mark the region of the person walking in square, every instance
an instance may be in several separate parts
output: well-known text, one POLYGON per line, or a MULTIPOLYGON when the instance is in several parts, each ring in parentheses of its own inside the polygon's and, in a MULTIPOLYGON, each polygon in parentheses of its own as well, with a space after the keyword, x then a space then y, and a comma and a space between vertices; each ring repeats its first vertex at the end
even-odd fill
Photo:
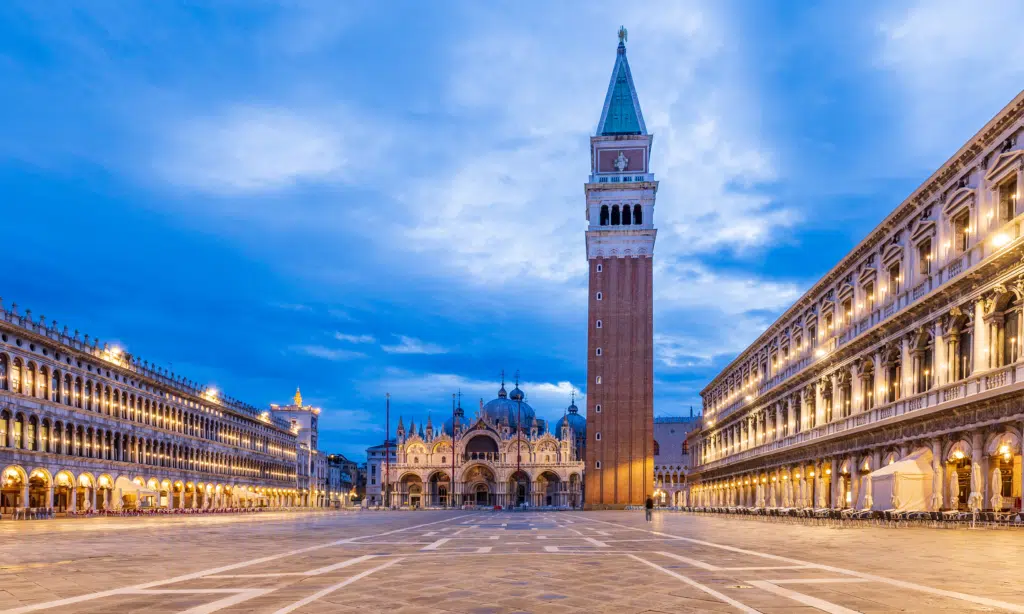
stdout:
POLYGON ((654 502, 651 496, 647 496, 645 503, 645 517, 647 522, 652 522, 652 513, 654 505, 654 502))

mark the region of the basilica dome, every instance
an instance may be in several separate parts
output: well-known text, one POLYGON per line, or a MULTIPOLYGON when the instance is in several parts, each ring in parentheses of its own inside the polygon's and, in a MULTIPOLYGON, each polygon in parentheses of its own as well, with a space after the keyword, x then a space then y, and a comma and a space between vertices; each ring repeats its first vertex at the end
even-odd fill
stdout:
POLYGON ((586 432, 586 418, 578 414, 578 409, 574 402, 567 408, 566 415, 559 419, 555 426, 555 436, 560 437, 563 425, 567 422, 569 427, 573 432, 578 440, 585 440, 586 432))
POLYGON ((529 404, 520 400, 525 397, 518 387, 514 388, 511 394, 506 395, 503 385, 496 399, 490 401, 484 405, 481 414, 484 419, 496 425, 502 425, 506 424, 512 428, 516 428, 517 420, 521 414, 523 429, 530 429, 535 417, 535 412, 529 404))

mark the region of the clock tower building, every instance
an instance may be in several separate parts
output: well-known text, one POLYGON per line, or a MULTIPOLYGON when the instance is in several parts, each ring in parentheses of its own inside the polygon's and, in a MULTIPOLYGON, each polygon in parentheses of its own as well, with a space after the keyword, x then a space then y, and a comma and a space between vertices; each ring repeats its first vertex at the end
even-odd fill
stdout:
POLYGON ((652 221, 658 184, 648 166, 653 136, 647 132, 626 55, 626 31, 620 28, 615 64, 596 133, 591 139, 591 174, 585 186, 587 220, 586 253, 589 265, 586 460, 585 483, 585 504, 588 509, 621 508, 628 505, 642 505, 653 490, 653 251, 657 232, 652 221))

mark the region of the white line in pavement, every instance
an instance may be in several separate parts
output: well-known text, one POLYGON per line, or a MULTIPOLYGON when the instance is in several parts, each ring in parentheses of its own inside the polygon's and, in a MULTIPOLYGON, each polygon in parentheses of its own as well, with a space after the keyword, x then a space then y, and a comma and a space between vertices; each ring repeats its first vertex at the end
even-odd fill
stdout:
POLYGON ((692 566, 711 571, 717 571, 721 569, 714 565, 701 561, 673 553, 663 552, 657 552, 657 554, 674 559, 692 566))
POLYGON ((794 579, 772 579, 764 581, 774 584, 819 584, 842 583, 859 583, 870 582, 870 580, 859 578, 848 578, 816 578, 794 579))
POLYGON ((381 533, 342 539, 250 560, 157 581, 80 595, 62 599, 23 606, 2 611, 0 614, 20 614, 78 603, 105 597, 123 594, 127 591, 145 589, 181 582, 276 560, 329 547, 387 535, 452 521, 469 515, 468 514, 427 523, 400 528, 381 533))
POLYGON ((546 552, 559 552, 559 547, 557 546, 544 546, 545 553, 546 552))
POLYGON ((375 558, 375 555, 363 555, 334 564, 304 572, 303 575, 308 576, 320 575, 350 566, 375 558))
POLYGON ((343 581, 322 590, 292 604, 276 611, 275 614, 287 614, 334 592, 342 588, 376 572, 401 562, 405 558, 396 558, 372 569, 364 571, 343 581))
POLYGON ((763 581, 750 581, 749 584, 765 591, 778 595, 831 614, 860 614, 859 612, 818 598, 777 586, 769 582, 763 581))
POLYGON ((479 547, 476 551, 477 554, 483 554, 490 553, 492 549, 492 547, 488 546, 484 547, 479 547))
POLYGON ((425 551, 436 550, 442 545, 449 541, 452 538, 442 538, 422 548, 421 551, 425 551))
POLYGON ((609 545, 594 538, 590 537, 585 537, 584 540, 598 547, 609 547, 609 545))
POLYGON ((737 567, 719 567, 718 570, 723 571, 752 571, 775 570, 813 569, 813 566, 803 565, 790 565, 788 566, 759 566, 737 567))
POLYGON ((686 576, 679 574, 672 570, 660 566, 652 562, 632 554, 628 556, 649 566, 659 570, 666 574, 674 577, 736 608, 742 612, 749 614, 761 614, 759 611, 754 609, 686 576))
POLYGON ((649 530, 596 519, 586 519, 630 530, 640 531, 668 537, 673 539, 716 548, 728 551, 755 556, 852 576, 874 581, 909 590, 913 590, 930 594, 1003 609, 1014 612, 1024 614, 1024 605, 1017 604, 969 594, 946 590, 872 574, 804 561, 787 557, 754 551, 746 549, 649 530))

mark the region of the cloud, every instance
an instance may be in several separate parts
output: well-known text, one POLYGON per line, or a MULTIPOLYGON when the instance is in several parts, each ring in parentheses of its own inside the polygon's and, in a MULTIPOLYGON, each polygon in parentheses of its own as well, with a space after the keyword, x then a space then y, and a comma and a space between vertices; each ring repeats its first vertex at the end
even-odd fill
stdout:
POLYGON ((333 408, 328 411, 324 411, 321 415, 320 422, 321 431, 336 431, 344 433, 353 432, 351 433, 384 432, 384 425, 377 415, 364 409, 337 409, 333 408))
POLYGON ((334 338, 340 341, 356 344, 376 343, 376 339, 374 336, 366 334, 357 335, 347 334, 339 332, 334 332, 334 338))
MULTIPOLYGON (((417 178, 399 197, 410 209, 411 217, 400 229, 410 249, 437 255, 439 262, 479 285, 498 286, 528 279, 550 289, 584 279, 586 263, 583 252, 584 199, 581 187, 588 177, 589 139, 598 118, 614 59, 614 43, 599 44, 591 34, 617 29, 604 12, 562 9, 553 5, 543 24, 480 18, 452 51, 447 103, 461 114, 483 123, 435 174, 417 178), (561 29, 570 24, 585 36, 565 36, 561 29)), ((756 249, 786 240, 786 232, 801 220, 799 213, 776 201, 768 187, 779 178, 776 163, 748 102, 758 97, 755 82, 741 69, 739 38, 713 3, 680 6, 670 2, 644 6, 636 11, 629 54, 648 130, 655 134, 652 167, 661 182, 654 218, 659 230, 657 257, 672 260, 728 250, 756 249)))
POLYGON ((172 126, 157 155, 155 166, 160 176, 175 186, 221 196, 275 192, 301 184, 345 182, 373 162, 380 139, 365 139, 368 128, 363 121, 343 122, 352 115, 341 108, 329 109, 330 120, 320 119, 317 111, 300 112, 289 107, 242 105, 234 105, 216 114, 185 118, 172 126))
POLYGON ((908 6, 884 4, 886 11, 878 17, 878 48, 875 58, 877 66, 891 77, 889 85, 898 97, 899 126, 912 138, 899 138, 901 147, 909 147, 917 155, 928 154, 930 164, 943 160, 977 129, 1015 96, 1024 82, 1024 65, 1019 60, 1024 54, 1024 38, 1007 31, 1007 24, 1024 23, 1024 4, 1015 1, 979 0, 971 4, 970 18, 965 18, 963 3, 956 0, 920 0, 908 6), (938 127, 963 126, 966 130, 935 129, 938 127))
POLYGON ((658 282, 655 286, 655 300, 673 308, 698 308, 712 310, 724 314, 733 315, 757 310, 782 311, 802 295, 805 289, 795 283, 769 280, 750 275, 721 273, 696 261, 677 261, 657 264, 658 282))
MULTIPOLYGON (((389 367, 380 380, 367 380, 363 385, 364 392, 375 395, 391 392, 392 412, 410 414, 406 409, 413 403, 417 413, 425 415, 431 406, 443 412, 450 412, 451 394, 455 391, 462 391, 462 406, 468 416, 475 416, 481 400, 485 403, 497 397, 500 382, 496 380, 481 380, 454 373, 434 372, 417 372, 389 367)), ((537 382, 523 380, 519 386, 526 393, 528 403, 534 408, 538 416, 553 421, 562 415, 569 404, 572 392, 576 392, 576 403, 581 412, 585 414, 586 400, 585 395, 569 381, 537 382)), ((506 382, 506 388, 511 389, 513 384, 506 382)))
POLYGON ((441 346, 431 343, 427 343, 415 338, 402 335, 398 337, 400 343, 393 345, 382 345, 381 348, 384 352, 391 354, 408 354, 431 355, 442 354, 447 353, 447 349, 441 346))
POLYGON ((330 348, 320 345, 297 345, 290 348, 293 352, 304 354, 313 357, 334 361, 341 361, 366 357, 364 353, 355 351, 330 348))

